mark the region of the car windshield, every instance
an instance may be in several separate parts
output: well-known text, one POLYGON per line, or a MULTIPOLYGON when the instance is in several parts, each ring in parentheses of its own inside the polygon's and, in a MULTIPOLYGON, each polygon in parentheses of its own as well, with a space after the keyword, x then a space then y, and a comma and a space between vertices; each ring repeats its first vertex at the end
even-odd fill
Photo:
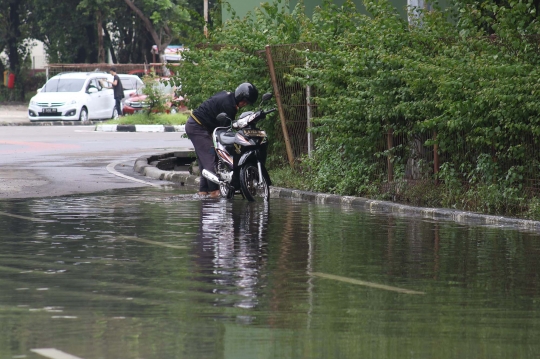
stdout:
POLYGON ((82 79, 54 78, 56 79, 50 79, 43 87, 41 92, 80 92, 86 80, 82 79))
POLYGON ((126 90, 136 90, 140 88, 141 88, 142 84, 133 79, 129 78, 120 78, 122 85, 123 89, 126 90))

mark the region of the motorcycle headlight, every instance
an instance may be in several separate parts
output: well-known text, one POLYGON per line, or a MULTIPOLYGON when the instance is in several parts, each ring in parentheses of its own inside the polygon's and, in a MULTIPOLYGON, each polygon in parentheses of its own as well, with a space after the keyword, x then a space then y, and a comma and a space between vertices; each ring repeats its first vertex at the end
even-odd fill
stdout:
POLYGON ((248 118, 243 118, 233 123, 233 128, 241 128, 245 127, 248 123, 248 118))

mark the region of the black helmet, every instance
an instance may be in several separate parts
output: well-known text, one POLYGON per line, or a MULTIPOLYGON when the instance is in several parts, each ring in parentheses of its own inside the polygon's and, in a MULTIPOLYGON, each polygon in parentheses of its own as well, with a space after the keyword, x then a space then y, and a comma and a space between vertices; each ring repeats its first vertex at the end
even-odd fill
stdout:
POLYGON ((252 104, 257 100, 258 96, 258 91, 256 87, 252 84, 250 83, 242 83, 236 88, 235 92, 235 96, 236 104, 238 104, 242 101, 245 100, 250 104, 252 104))

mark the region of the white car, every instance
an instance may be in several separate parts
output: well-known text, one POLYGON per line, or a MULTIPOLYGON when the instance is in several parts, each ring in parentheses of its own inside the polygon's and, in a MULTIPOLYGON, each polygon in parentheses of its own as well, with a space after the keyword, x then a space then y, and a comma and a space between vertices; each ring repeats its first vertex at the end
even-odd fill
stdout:
POLYGON ((116 118, 118 114, 115 106, 115 102, 112 89, 103 87, 101 83, 104 80, 112 80, 112 76, 103 72, 71 72, 59 74, 49 79, 46 83, 30 101, 28 110, 29 121, 50 120, 64 120, 68 121, 77 120, 84 121, 96 119, 105 119, 116 118))
POLYGON ((137 75, 127 74, 118 74, 124 90, 124 100, 130 97, 130 94, 135 93, 140 89, 144 87, 144 82, 137 75))
POLYGON ((118 74, 124 90, 124 97, 121 102, 121 108, 124 109, 125 101, 142 89, 145 85, 141 78, 136 75, 128 74, 118 74))

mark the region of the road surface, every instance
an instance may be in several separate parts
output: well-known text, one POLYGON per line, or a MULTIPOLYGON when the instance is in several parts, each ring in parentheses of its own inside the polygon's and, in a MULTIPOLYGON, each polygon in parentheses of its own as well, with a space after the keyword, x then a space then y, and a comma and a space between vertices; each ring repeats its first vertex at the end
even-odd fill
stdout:
MULTIPOLYGON (((94 192, 119 188, 138 187, 147 185, 114 174, 110 169, 123 173, 146 182, 153 182, 148 178, 133 172, 133 165, 136 159, 142 156, 164 153, 180 150, 187 150, 192 148, 191 142, 176 132, 106 132, 94 131, 95 126, 0 126, 0 199, 56 196, 69 194, 94 192)), ((153 181, 161 185, 162 181, 153 181)))

